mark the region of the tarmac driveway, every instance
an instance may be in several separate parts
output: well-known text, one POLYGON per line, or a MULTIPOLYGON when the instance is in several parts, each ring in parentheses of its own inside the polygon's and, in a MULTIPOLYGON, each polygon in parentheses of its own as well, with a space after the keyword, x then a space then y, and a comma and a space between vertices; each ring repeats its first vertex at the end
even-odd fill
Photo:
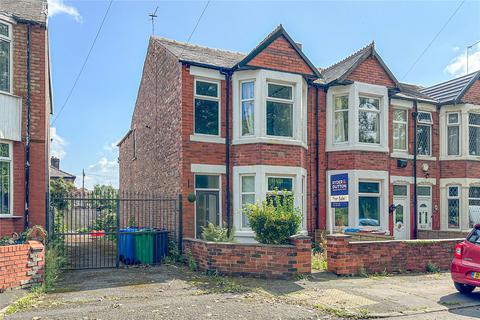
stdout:
POLYGON ((317 273, 308 278, 295 281, 276 281, 244 278, 229 278, 192 273, 183 267, 165 265, 160 267, 77 271, 66 273, 56 292, 41 297, 31 307, 6 316, 6 319, 353 319, 381 318, 410 319, 455 319, 480 318, 480 291, 466 297, 456 293, 448 273, 423 275, 381 276, 366 278, 339 278, 327 273, 317 273))

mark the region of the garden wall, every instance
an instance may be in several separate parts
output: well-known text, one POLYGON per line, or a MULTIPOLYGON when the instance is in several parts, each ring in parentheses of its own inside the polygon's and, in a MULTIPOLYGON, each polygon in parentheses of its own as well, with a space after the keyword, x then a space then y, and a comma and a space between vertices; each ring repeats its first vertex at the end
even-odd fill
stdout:
POLYGON ((456 244, 465 239, 431 240, 404 240, 376 241, 352 241, 351 236, 340 234, 336 234, 327 236, 327 257, 328 271, 332 272, 338 275, 350 275, 364 273, 380 273, 385 271, 391 273, 414 272, 423 272, 427 271, 427 265, 432 264, 430 265, 441 270, 448 270, 452 261, 454 248, 456 244))
POLYGON ((249 276, 265 278, 290 279, 299 274, 311 274, 311 241, 310 237, 302 236, 295 236, 290 239, 291 244, 287 245, 276 245, 210 242, 196 239, 184 238, 183 243, 184 254, 190 251, 198 267, 202 271, 216 271, 222 274, 240 276, 249 276))
POLYGON ((22 287, 23 288, 29 287, 35 284, 43 282, 44 268, 44 255, 45 253, 43 243, 36 241, 29 241, 25 244, 5 246, 0 246, 0 293, 6 289, 22 287))

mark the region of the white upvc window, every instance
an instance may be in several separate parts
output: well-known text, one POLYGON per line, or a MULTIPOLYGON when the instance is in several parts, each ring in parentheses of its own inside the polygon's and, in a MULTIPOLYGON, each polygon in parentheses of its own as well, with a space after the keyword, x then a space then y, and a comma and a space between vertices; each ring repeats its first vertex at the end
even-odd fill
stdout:
POLYGON ((480 155, 480 113, 469 113, 469 155, 479 157, 480 155))
POLYGON ((480 186, 470 186, 469 189, 469 227, 472 228, 476 225, 480 223, 480 186))
POLYGON ((460 229, 460 205, 461 191, 461 187, 457 185, 452 186, 447 186, 447 201, 448 211, 447 209, 448 215, 448 228, 453 229, 460 229))
POLYGON ((266 114, 266 132, 267 136, 293 137, 293 103, 294 99, 293 92, 293 87, 289 85, 267 82, 266 114))
POLYGON ((417 118, 417 151, 418 155, 423 156, 432 156, 432 127, 433 121, 431 112, 419 111, 417 118))
POLYGON ((216 136, 220 136, 221 129, 220 102, 220 82, 212 80, 200 78, 196 78, 194 82, 194 134, 197 135, 216 136))
POLYGON ((380 144, 380 99, 372 97, 360 96, 359 99, 360 100, 358 117, 359 125, 358 129, 359 131, 359 142, 362 143, 380 144))
POLYGON ((379 227, 380 225, 381 214, 380 213, 381 191, 381 183, 376 181, 359 181, 358 188, 359 194, 358 198, 359 216, 359 226, 371 227, 379 227))
POLYGON ((11 93, 12 91, 12 29, 12 25, 3 21, 0 21, 0 92, 11 93))
POLYGON ((240 185, 241 191, 240 189, 241 197, 240 195, 241 209, 241 228, 249 228, 249 224, 247 215, 245 213, 245 209, 248 205, 256 203, 255 182, 255 175, 240 175, 240 185))
POLYGON ((13 211, 13 167, 12 163, 13 159, 12 151, 12 142, 0 141, 0 216, 12 215, 13 211))
POLYGON ((254 122, 255 118, 254 114, 255 108, 255 83, 252 79, 247 81, 241 81, 241 123, 242 121, 241 130, 241 136, 253 136, 255 133, 255 127, 254 122))
POLYGON ((334 143, 341 143, 348 142, 349 138, 348 134, 349 128, 349 99, 348 95, 342 95, 338 96, 334 96, 333 100, 334 102, 334 143))
POLYGON ((283 204, 285 196, 294 195, 294 189, 293 177, 279 176, 267 176, 266 182, 267 184, 267 190, 266 199, 268 203, 272 203, 275 206, 280 203, 283 204))
POLYGON ((455 112, 453 113, 447 113, 447 154, 450 156, 456 156, 460 155, 460 149, 461 151, 460 142, 460 133, 461 135, 460 126, 460 113, 455 112))
POLYGON ((405 109, 393 109, 393 147, 394 151, 398 151, 408 153, 408 111, 405 109))

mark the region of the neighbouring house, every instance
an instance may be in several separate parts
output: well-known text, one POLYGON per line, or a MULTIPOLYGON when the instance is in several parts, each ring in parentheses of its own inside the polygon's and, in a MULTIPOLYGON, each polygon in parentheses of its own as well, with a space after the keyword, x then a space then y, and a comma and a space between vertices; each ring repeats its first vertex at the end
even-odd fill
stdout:
POLYGON ((38 225, 45 226, 49 177, 49 124, 53 106, 52 99, 47 21, 47 1, 33 0, 1 0, 0 5, 0 236, 21 232, 29 226, 38 225))
POLYGON ((50 180, 55 180, 62 179, 66 182, 69 183, 74 184, 76 177, 76 176, 60 169, 60 159, 52 156, 50 160, 50 180))
POLYGON ((292 194, 303 215, 302 232, 313 235, 316 230, 339 231, 352 228, 375 230, 401 239, 456 236, 465 232, 476 222, 480 222, 480 71, 427 88, 399 82, 378 53, 373 42, 327 69, 316 67, 280 25, 248 54, 204 47, 151 36, 130 130, 120 142, 120 188, 139 192, 150 191, 183 196, 184 236, 199 237, 202 229, 208 222, 233 228, 238 242, 253 241, 253 233, 241 208, 246 204, 269 199, 275 189, 292 194), (197 195, 194 204, 185 200, 190 193, 197 195))

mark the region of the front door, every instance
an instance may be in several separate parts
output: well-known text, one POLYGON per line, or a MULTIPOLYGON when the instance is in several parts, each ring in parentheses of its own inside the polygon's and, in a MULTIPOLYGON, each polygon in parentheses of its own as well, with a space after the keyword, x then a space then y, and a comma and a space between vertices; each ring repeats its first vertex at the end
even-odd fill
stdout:
POLYGON ((431 230, 432 226, 432 209, 431 186, 421 186, 417 188, 418 196, 418 201, 417 205, 418 209, 418 229, 431 230))
POLYGON ((394 200, 395 209, 393 219, 394 217, 394 238, 397 240, 403 240, 410 239, 409 214, 407 197, 394 196, 393 202, 394 200))
POLYGON ((202 191, 196 190, 196 237, 200 238, 203 231, 203 227, 205 227, 210 223, 216 225, 220 225, 219 202, 219 191, 202 191))

